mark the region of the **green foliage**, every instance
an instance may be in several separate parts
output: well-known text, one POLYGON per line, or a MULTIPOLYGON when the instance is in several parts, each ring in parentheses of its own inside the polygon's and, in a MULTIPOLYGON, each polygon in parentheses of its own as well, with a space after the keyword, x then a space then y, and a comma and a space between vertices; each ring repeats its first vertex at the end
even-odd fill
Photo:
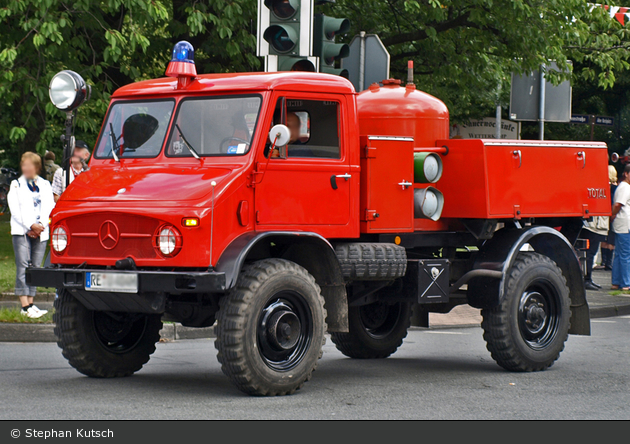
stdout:
MULTIPOLYGON (((573 83, 590 83, 603 89, 612 87, 619 74, 629 69, 630 28, 621 25, 602 8, 592 8, 585 0, 515 0, 500 2, 493 0, 337 0, 336 4, 326 8, 326 13, 333 16, 349 18, 354 28, 347 39, 359 31, 378 34, 390 52, 392 62, 391 71, 393 77, 406 78, 406 60, 413 59, 418 87, 435 95, 445 101, 451 111, 451 118, 455 121, 488 115, 497 102, 498 85, 501 85, 501 100, 506 106, 509 98, 511 72, 523 73, 534 70, 547 60, 555 60, 561 69, 568 69, 567 60, 574 60, 576 68, 572 74, 573 83)), ((558 73, 548 73, 554 82, 559 82, 569 76, 558 73)))
MULTIPOLYGON (((65 0, 4 0, 0 6, 0 149, 5 162, 15 167, 21 153, 26 150, 44 151, 50 148, 60 154, 59 136, 63 133, 64 115, 48 102, 49 79, 61 69, 77 70, 93 87, 93 98, 79 109, 75 134, 90 144, 94 143, 111 94, 118 87, 130 82, 163 76, 172 45, 182 39, 190 40, 196 50, 198 72, 227 72, 259 70, 262 66, 255 54, 256 0, 65 0)), ((585 0, 513 0, 505 3, 492 0, 339 0, 334 4, 317 8, 332 16, 349 18, 353 26, 346 39, 361 31, 379 34, 392 56, 392 76, 405 79, 406 60, 414 59, 418 86, 444 100, 449 107, 453 121, 488 115, 496 103, 499 84, 501 104, 508 105, 510 73, 533 70, 547 60, 555 60, 561 68, 568 68, 567 59, 574 62, 572 78, 575 85, 590 85, 591 91, 613 90, 630 66, 630 28, 621 25, 602 8, 592 9, 585 0)), ((562 80, 563 74, 549 73, 555 82, 562 80)))
POLYGON ((76 122, 76 137, 94 145, 111 94, 116 88, 135 81, 163 76, 173 44, 182 39, 190 40, 196 48, 196 61, 200 72, 250 71, 259 69, 261 65, 255 55, 255 34, 251 24, 256 20, 256 0, 208 0, 200 2, 153 0, 68 0, 5 0, 0 7, 0 140, 3 162, 15 167, 22 152, 32 149, 42 154, 47 150, 54 150, 60 159, 61 144, 58 137, 64 132, 64 114, 51 105, 48 98, 48 84, 55 73, 63 69, 71 69, 81 74, 92 87, 92 99, 80 108, 76 122))

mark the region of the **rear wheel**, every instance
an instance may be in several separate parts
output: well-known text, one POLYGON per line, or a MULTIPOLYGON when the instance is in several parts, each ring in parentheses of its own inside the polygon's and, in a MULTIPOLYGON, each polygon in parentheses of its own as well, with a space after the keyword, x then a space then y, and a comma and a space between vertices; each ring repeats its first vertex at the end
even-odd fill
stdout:
POLYGON ((160 339, 159 332, 162 326, 160 315, 151 315, 136 313, 116 313, 93 311, 87 309, 65 290, 61 290, 55 302, 55 312, 53 317, 58 346, 62 349, 62 354, 76 370, 90 377, 117 377, 128 376, 140 370, 155 350, 155 345, 160 339))
POLYGON ((505 284, 506 293, 500 305, 494 308, 482 310, 484 335, 488 348, 494 360, 503 368, 513 371, 539 371, 550 367, 558 358, 563 348, 568 335, 571 314, 569 292, 565 279, 560 268, 548 257, 535 253, 520 253, 516 259, 505 284))
POLYGON ((311 376, 322 353, 326 330, 324 302, 314 278, 305 269, 294 263, 283 259, 266 259, 254 263, 243 270, 233 291, 221 300, 217 320, 215 346, 218 350, 218 359, 222 366, 222 370, 241 391, 254 395, 284 395, 291 394, 301 387, 311 376))
POLYGON ((349 320, 349 333, 332 333, 331 338, 338 350, 348 357, 360 359, 368 359, 385 358, 391 355, 399 348, 407 334, 410 323, 411 309, 411 304, 400 302, 392 304, 377 302, 372 304, 356 307, 350 307, 348 314, 349 320))

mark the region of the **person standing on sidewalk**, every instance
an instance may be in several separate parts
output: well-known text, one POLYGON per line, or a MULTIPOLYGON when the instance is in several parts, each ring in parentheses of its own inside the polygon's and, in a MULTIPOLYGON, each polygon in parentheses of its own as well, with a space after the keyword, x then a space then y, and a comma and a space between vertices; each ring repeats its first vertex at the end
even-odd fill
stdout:
MULTIPOLYGON (((614 237, 614 232, 612 228, 612 222, 609 226, 609 230, 605 241, 601 245, 601 251, 602 261, 601 268, 609 271, 612 270, 615 240, 614 237)), ((613 207, 614 205, 614 196, 617 186, 618 177, 616 169, 613 165, 609 165, 608 168, 611 193, 610 194, 613 207)))
POLYGON ((38 175, 42 167, 40 156, 32 152, 25 152, 21 159, 22 176, 12 182, 8 196, 8 202, 11 213, 11 230, 16 266, 16 284, 15 293, 19 298, 22 308, 22 314, 31 318, 39 318, 48 312, 34 305, 34 297, 36 293, 36 288, 26 284, 26 268, 30 266, 40 267, 46 250, 46 242, 49 238, 48 225, 50 214, 55 205, 50 183, 38 175))
POLYGON ((625 291, 630 290, 630 165, 625 165, 623 172, 622 179, 615 192, 613 209, 612 210, 613 230, 615 234, 615 256, 613 261, 612 280, 612 290, 621 289, 625 291))

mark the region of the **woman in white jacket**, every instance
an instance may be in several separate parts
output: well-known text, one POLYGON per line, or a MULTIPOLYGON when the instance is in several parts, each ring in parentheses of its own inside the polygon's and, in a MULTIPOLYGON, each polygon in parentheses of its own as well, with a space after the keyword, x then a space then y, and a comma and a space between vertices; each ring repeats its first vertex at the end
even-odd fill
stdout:
POLYGON ((30 266, 40 267, 46 250, 46 242, 49 238, 48 226, 50 214, 55 205, 51 186, 49 182, 38 175, 42 165, 40 156, 32 152, 25 152, 21 159, 22 176, 12 182, 8 196, 8 202, 11 213, 11 231, 15 253, 16 271, 16 283, 15 294, 19 297, 22 307, 22 314, 31 318, 38 318, 46 314, 47 310, 41 310, 33 304, 33 299, 36 293, 36 287, 27 285, 25 277, 26 268, 30 266))

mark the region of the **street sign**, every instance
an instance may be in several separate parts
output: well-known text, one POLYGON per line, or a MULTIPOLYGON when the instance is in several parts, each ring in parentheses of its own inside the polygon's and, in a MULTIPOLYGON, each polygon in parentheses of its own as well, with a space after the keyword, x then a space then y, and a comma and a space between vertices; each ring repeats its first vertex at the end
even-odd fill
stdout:
POLYGON ((614 118, 612 117, 600 116, 596 116, 595 119, 595 123, 596 125, 609 126, 613 126, 614 124, 614 118))
MULTIPOLYGON (((566 81, 555 87, 550 81, 544 81, 544 74, 541 79, 541 70, 536 71, 522 76, 512 74, 512 80, 510 102, 510 119, 520 121, 570 122, 571 116, 571 90, 570 81, 566 81)), ((546 70, 558 71, 558 67, 554 61, 546 65, 546 70)))
POLYGON ((374 34, 366 34, 363 32, 353 38, 350 44, 350 49, 348 57, 341 60, 341 67, 348 70, 349 79, 357 91, 362 91, 366 89, 373 83, 377 83, 389 78, 390 55, 378 36, 374 34))
POLYGON ((572 114, 571 117, 570 122, 576 124, 588 124, 589 122, 589 115, 582 115, 572 114))
POLYGON ((614 117, 602 116, 579 115, 573 114, 571 118, 570 122, 576 124, 592 124, 604 126, 614 126, 614 117), (592 120, 594 117, 594 123, 592 120))

